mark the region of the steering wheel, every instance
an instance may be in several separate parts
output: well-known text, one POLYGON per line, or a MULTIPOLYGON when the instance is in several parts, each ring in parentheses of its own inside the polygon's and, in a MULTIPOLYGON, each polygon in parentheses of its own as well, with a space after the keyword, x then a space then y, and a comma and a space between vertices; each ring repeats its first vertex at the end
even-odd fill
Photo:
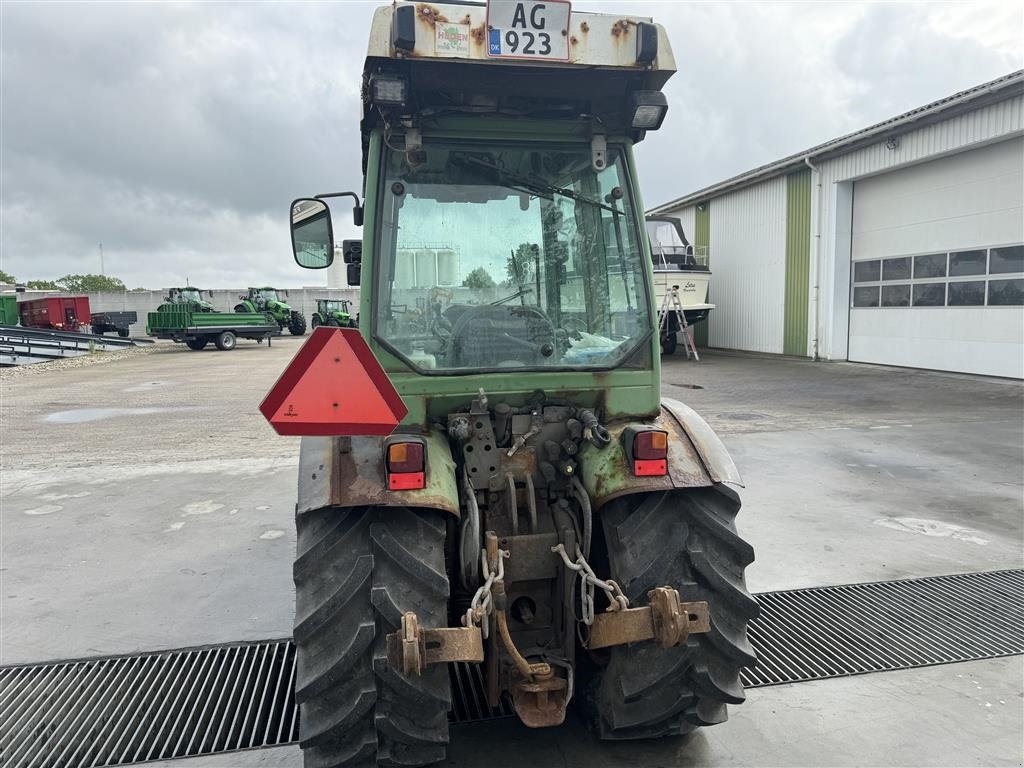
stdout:
POLYGON ((453 367, 477 367, 488 368, 515 365, 538 365, 550 358, 557 349, 555 328, 544 312, 536 306, 495 305, 467 307, 453 324, 449 345, 449 364, 453 367))

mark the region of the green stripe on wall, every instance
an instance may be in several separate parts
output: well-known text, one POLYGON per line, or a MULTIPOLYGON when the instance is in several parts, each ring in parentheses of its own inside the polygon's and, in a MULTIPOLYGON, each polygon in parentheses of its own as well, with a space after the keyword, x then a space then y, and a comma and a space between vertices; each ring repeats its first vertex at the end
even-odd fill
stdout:
MULTIPOLYGON (((697 248, 705 248, 710 255, 710 201, 696 205, 695 212, 695 228, 693 245, 697 248)), ((713 309, 709 318, 702 323, 698 323, 694 329, 694 339, 696 344, 701 347, 708 347, 708 326, 714 316, 715 311, 713 309)), ((714 299, 711 293, 714 288, 714 280, 712 276, 709 291, 708 302, 714 303, 714 299)), ((709 262, 713 274, 714 267, 709 254, 709 262)))
POLYGON ((808 306, 811 227, 811 174, 810 169, 787 175, 786 258, 784 313, 784 355, 808 356, 808 306))

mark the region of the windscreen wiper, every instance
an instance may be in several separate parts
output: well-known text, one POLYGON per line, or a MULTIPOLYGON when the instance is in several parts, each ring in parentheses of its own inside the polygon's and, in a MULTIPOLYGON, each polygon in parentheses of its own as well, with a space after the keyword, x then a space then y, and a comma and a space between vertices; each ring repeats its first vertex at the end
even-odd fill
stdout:
POLYGON ((557 186, 539 178, 522 176, 505 170, 493 164, 476 157, 468 156, 457 157, 453 156, 452 160, 458 163, 493 172, 502 184, 508 188, 541 196, 550 199, 555 195, 600 208, 620 216, 623 212, 602 202, 582 195, 573 190, 557 186))

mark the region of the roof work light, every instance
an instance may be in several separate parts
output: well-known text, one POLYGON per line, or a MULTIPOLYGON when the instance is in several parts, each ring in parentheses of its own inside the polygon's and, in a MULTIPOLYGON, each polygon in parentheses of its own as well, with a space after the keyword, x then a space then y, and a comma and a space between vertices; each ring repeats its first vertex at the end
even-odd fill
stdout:
POLYGON ((630 97, 631 127, 640 130, 657 130, 661 125, 667 112, 667 98, 661 91, 634 91, 630 97))
POLYGON ((400 76, 388 74, 376 74, 371 77, 369 85, 371 100, 375 105, 387 107, 404 107, 407 101, 408 93, 408 82, 406 78, 400 76))

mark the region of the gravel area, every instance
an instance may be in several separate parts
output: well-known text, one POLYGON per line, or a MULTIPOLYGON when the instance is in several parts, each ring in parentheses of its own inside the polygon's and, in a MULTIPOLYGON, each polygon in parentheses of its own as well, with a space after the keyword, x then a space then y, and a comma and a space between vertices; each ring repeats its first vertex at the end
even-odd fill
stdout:
POLYGON ((112 352, 104 352, 100 351, 90 354, 34 364, 0 368, 0 382, 67 370, 133 359, 145 355, 151 354, 157 350, 158 344, 146 344, 112 352))

